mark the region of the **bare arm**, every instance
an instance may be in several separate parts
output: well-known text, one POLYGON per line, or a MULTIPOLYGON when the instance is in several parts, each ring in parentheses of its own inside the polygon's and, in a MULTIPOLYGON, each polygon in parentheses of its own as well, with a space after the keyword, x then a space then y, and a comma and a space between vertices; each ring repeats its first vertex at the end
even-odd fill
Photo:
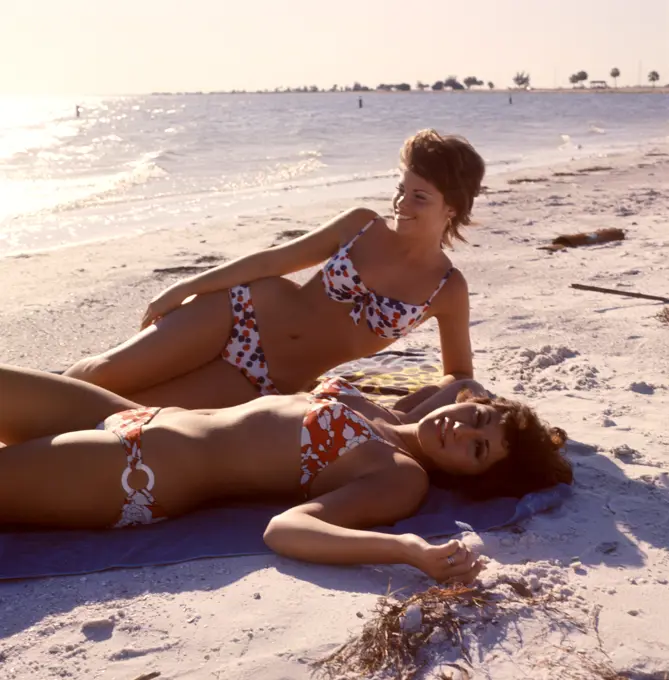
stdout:
POLYGON ((311 267, 325 260, 338 249, 341 243, 350 239, 368 222, 378 215, 373 211, 362 208, 356 208, 343 213, 319 228, 279 246, 267 249, 239 258, 177 282, 163 291, 151 301, 143 321, 145 326, 176 308, 188 297, 222 290, 263 278, 283 275, 311 267))
POLYGON ((456 269, 447 285, 450 286, 449 295, 437 300, 441 306, 437 308, 436 313, 439 329, 444 378, 439 382, 440 386, 445 386, 455 381, 474 377, 471 342, 470 337, 470 317, 469 294, 467 283, 460 271, 456 269))
POLYGON ((418 422, 422 417, 443 406, 454 404, 460 391, 468 388, 475 396, 488 397, 488 392, 481 383, 473 379, 466 379, 462 380, 455 380, 445 385, 426 385, 410 395, 400 398, 392 408, 385 407, 373 402, 363 394, 366 405, 365 414, 369 417, 379 417, 387 420, 386 415, 391 412, 400 423, 411 423, 418 422))
POLYGON ((446 285, 450 287, 447 295, 438 296, 436 302, 441 303, 440 307, 435 306, 435 315, 438 320, 444 377, 435 385, 426 386, 399 400, 395 405, 395 410, 407 413, 438 393, 441 389, 461 380, 472 379, 474 374, 469 326, 469 296, 467 282, 462 274, 457 269, 446 285))
POLYGON ((443 387, 437 387, 430 393, 426 392, 424 399, 417 403, 402 417, 402 421, 406 423, 412 423, 417 422, 422 418, 433 411, 444 406, 455 403, 458 393, 464 389, 468 389, 476 396, 487 396, 487 392, 483 385, 475 380, 471 379, 455 380, 443 387))
POLYGON ((455 579, 470 580, 478 573, 479 566, 474 557, 458 542, 452 541, 441 546, 433 546, 414 534, 393 535, 366 530, 362 527, 389 524, 415 513, 427 490, 427 478, 424 471, 413 461, 407 458, 396 466, 358 479, 343 487, 281 514, 271 520, 264 534, 264 540, 271 549, 282 555, 311 562, 333 564, 385 564, 404 563, 413 566, 439 580, 455 579), (447 559, 452 556, 455 564, 449 564, 447 559))
POLYGON ((325 260, 338 249, 340 243, 354 236, 376 213, 368 209, 357 208, 342 213, 322 226, 284 244, 242 257, 186 279, 184 283, 189 294, 202 294, 228 288, 262 278, 283 275, 311 267, 325 260))

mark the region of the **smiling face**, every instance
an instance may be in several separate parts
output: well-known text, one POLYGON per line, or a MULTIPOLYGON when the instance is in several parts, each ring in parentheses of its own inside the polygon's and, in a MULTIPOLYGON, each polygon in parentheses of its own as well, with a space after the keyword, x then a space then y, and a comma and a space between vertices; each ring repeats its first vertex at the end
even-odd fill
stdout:
POLYGON ((442 204, 449 207, 449 214, 444 214, 440 222, 442 228, 441 239, 445 245, 452 245, 454 240, 465 241, 460 228, 470 224, 474 198, 479 195, 485 170, 485 164, 482 158, 465 138, 450 135, 442 136, 434 128, 420 131, 405 141, 400 154, 401 167, 410 170, 412 178, 418 178, 430 185, 432 190, 436 190, 441 199, 442 204))
POLYGON ((444 406, 432 412, 419 421, 417 431, 419 443, 423 453, 439 470, 455 475, 466 475, 471 476, 481 474, 508 456, 508 449, 505 441, 501 414, 491 405, 467 402, 444 406))
POLYGON ((403 168, 393 199, 393 206, 397 232, 402 232, 419 234, 423 237, 429 234, 441 240, 445 228, 449 220, 454 214, 453 209, 446 205, 443 195, 434 185, 408 169, 403 168))

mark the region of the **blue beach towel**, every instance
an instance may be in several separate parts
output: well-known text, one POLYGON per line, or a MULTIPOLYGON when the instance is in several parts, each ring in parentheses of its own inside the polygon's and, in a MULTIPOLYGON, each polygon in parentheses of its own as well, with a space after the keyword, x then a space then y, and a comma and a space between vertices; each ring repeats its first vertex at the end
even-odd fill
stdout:
MULTIPOLYGON (((265 527, 273 515, 285 509, 280 506, 240 506, 207 509, 179 518, 144 527, 96 531, 24 531, 0 534, 0 580, 91 573, 113 568, 166 565, 202 558, 264 554, 272 552, 264 545, 262 538, 265 527)), ((521 499, 500 498, 480 503, 464 501, 453 492, 432 488, 422 509, 415 516, 378 530, 394 534, 415 533, 428 539, 453 535, 464 530, 485 531, 517 523, 535 514, 558 506, 572 491, 566 484, 528 495, 521 499)))
MULTIPOLYGON (((279 506, 241 504, 233 506, 210 508, 182 517, 153 525, 127 529, 96 531, 0 531, 0 580, 90 573, 115 568, 166 565, 202 558, 238 556, 271 553, 262 540, 264 530, 272 516, 287 508, 279 506)), ((467 530, 480 532, 515 524, 537 513, 557 507, 570 495, 571 487, 563 484, 540 492, 529 494, 521 499, 499 498, 483 502, 468 501, 451 491, 431 487, 426 501, 417 514, 390 527, 379 527, 379 531, 395 534, 414 533, 428 539, 448 536, 467 530)), ((439 378, 438 359, 420 352, 397 352, 389 351, 341 367, 336 371, 379 402, 390 405, 399 397, 439 378)))

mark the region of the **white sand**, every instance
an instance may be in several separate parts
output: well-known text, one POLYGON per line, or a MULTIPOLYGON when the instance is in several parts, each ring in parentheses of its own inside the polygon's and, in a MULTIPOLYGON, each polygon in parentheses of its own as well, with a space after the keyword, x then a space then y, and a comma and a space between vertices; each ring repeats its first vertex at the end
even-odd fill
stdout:
MULTIPOLYGON (((632 677, 662 678, 669 669, 669 450, 669 327, 655 318, 661 303, 569 289, 572 282, 669 296, 669 155, 638 154, 598 160, 613 169, 562 177, 552 177, 552 168, 523 173, 527 177, 548 177, 546 182, 508 186, 506 176, 489 180, 490 192, 478 201, 476 215, 480 225, 469 232, 470 246, 458 246, 454 258, 469 279, 472 298, 472 329, 477 376, 503 394, 526 398, 540 413, 568 431, 576 476, 575 496, 558 511, 537 517, 515 529, 481 535, 490 562, 484 580, 490 584, 503 577, 523 578, 538 595, 553 594, 556 613, 552 621, 533 607, 480 629, 473 656, 476 676, 499 679, 597 677, 593 671, 578 671, 584 658, 603 660, 632 677), (627 240, 552 254, 536 249, 557 235, 607 227, 625 228, 627 240), (587 625, 584 633, 568 622, 569 616, 587 625), (597 614, 602 653, 592 625, 597 614)), ((171 567, 107 572, 90 576, 0 583, 0 678, 66 677, 130 680, 150 671, 161 671, 161 679, 191 678, 308 679, 308 662, 360 631, 379 595, 404 586, 407 594, 431 584, 410 567, 321 568, 271 556, 200 561, 171 567)), ((136 328, 147 300, 175 277, 151 274, 155 268, 194 264, 204 254, 228 258, 270 244, 283 229, 311 228, 348 204, 333 202, 292 211, 239 217, 233 225, 194 225, 179 232, 164 232, 26 257, 0 260, 1 320, 0 354, 4 362, 55 369, 123 339, 136 328)), ((434 347, 438 341, 435 326, 429 322, 404 344, 434 347)), ((425 678, 436 678, 442 647, 432 644, 425 678)), ((364 204, 387 212, 389 195, 369 198, 364 204)))

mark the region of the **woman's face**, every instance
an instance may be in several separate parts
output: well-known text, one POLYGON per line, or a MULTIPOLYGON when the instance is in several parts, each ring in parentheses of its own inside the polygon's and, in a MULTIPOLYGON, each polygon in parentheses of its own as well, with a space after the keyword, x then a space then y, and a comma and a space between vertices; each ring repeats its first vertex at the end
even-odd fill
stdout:
POLYGON ((441 471, 456 475, 480 475, 508 455, 500 414, 493 406, 467 402, 445 406, 432 412, 419 421, 417 434, 422 451, 441 471))
POLYGON ((423 234, 433 232, 441 239, 448 220, 454 215, 454 211, 446 204, 440 191, 428 181, 407 169, 402 169, 400 178, 393 199, 394 216, 398 232, 419 232, 423 234))

